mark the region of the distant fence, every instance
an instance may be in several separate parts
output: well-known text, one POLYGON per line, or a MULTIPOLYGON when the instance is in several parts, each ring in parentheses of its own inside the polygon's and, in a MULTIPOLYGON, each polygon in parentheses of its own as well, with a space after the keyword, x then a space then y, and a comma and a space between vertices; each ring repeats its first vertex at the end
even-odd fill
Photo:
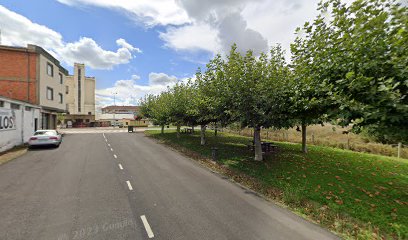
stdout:
MULTIPOLYGON (((401 158, 408 159, 408 145, 401 144, 383 144, 370 141, 356 134, 350 133, 344 129, 338 127, 335 131, 336 126, 328 125, 326 127, 316 126, 312 126, 308 127, 307 138, 307 145, 315 145, 332 147, 360 152, 370 153, 401 158)), ((283 130, 263 129, 261 131, 261 138, 274 141, 286 142, 301 143, 301 132, 294 129, 283 130)), ((247 128, 241 129, 227 128, 223 128, 218 130, 245 136, 253 136, 253 129, 247 128)))

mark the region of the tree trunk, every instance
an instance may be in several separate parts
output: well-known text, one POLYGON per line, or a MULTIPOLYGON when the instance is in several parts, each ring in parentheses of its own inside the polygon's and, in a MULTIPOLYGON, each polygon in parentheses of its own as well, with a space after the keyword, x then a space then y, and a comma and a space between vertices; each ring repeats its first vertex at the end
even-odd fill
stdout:
POLYGON ((166 126, 162 125, 161 128, 161 134, 164 134, 164 127, 166 126))
POLYGON ((302 129, 302 151, 303 153, 307 153, 306 138, 306 126, 307 128, 306 124, 303 123, 301 127, 302 129))
POLYGON ((206 129, 206 125, 201 125, 201 134, 200 132, 201 138, 201 145, 205 145, 206 143, 205 133, 206 129))
POLYGON ((194 125, 192 125, 192 133, 194 133, 194 129, 195 131, 194 126, 194 125))
POLYGON ((217 136, 218 130, 217 124, 215 124, 215 130, 214 135, 217 136))
POLYGON ((180 124, 177 124, 177 138, 180 138, 180 124))
POLYGON ((263 160, 262 151, 261 141, 260 132, 260 127, 255 127, 254 130, 254 139, 255 151, 255 155, 254 160, 257 161, 261 161, 263 160))

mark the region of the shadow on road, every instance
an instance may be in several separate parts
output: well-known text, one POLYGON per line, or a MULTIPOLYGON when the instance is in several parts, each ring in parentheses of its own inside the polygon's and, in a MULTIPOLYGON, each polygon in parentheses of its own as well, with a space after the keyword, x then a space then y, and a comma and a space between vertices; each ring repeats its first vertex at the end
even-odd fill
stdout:
POLYGON ((58 148, 59 147, 57 147, 53 145, 45 145, 43 146, 32 146, 28 148, 28 151, 35 151, 50 150, 54 150, 58 148))

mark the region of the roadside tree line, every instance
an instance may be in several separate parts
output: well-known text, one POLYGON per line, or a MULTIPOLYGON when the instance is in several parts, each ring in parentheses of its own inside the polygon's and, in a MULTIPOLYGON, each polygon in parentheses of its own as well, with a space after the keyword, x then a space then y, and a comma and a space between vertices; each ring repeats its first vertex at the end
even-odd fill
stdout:
POLYGON ((347 5, 338 0, 327 0, 318 5, 319 15, 311 22, 306 22, 303 27, 296 29, 296 39, 291 45, 291 62, 285 61, 285 53, 279 45, 271 47, 270 52, 257 55, 250 50, 245 53, 239 52, 235 44, 226 56, 216 55, 206 66, 205 70, 198 69, 194 78, 185 83, 181 82, 158 95, 148 95, 142 102, 142 111, 145 116, 151 119, 164 130, 164 125, 173 124, 177 126, 177 134, 179 138, 181 125, 201 125, 201 144, 205 145, 205 136, 206 126, 211 123, 221 126, 237 123, 242 127, 254 128, 255 160, 262 160, 260 129, 265 127, 279 129, 300 126, 302 133, 302 150, 306 153, 306 130, 308 125, 329 122, 344 126, 351 124, 355 132, 365 131, 383 142, 408 142, 408 8, 393 0, 359 0, 347 5))

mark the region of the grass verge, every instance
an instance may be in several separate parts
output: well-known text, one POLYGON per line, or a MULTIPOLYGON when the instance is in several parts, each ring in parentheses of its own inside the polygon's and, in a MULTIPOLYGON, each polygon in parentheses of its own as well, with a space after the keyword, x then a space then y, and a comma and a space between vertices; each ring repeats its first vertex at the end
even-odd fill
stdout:
POLYGON ((20 156, 24 155, 27 151, 27 147, 22 145, 23 146, 17 146, 11 149, 4 152, 0 153, 0 165, 12 160, 20 156))
POLYGON ((167 131, 161 135, 160 131, 148 130, 146 134, 180 151, 240 183, 262 194, 266 197, 286 206, 295 212, 340 234, 345 239, 408 239, 408 161, 394 158, 355 152, 320 146, 310 146, 308 154, 301 154, 299 144, 285 143, 276 143, 280 149, 279 153, 267 156, 263 162, 256 162, 252 160, 252 153, 246 149, 246 145, 252 138, 224 133, 219 134, 217 138, 210 131, 207 135, 207 145, 201 147, 199 133, 192 135, 184 135, 178 140, 174 131, 167 131), (214 165, 205 159, 211 158, 211 146, 219 147, 218 159, 219 165, 214 165))

